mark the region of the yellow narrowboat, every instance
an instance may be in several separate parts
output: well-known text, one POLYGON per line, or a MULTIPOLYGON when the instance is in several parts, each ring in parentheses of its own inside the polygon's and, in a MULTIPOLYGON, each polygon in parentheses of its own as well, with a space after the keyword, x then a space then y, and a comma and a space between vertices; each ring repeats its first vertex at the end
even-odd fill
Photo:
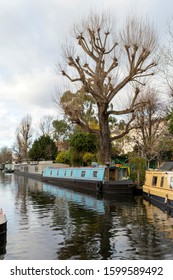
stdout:
POLYGON ((150 201, 154 204, 161 208, 163 210, 173 210, 173 171, 159 169, 153 170, 155 169, 151 170, 146 170, 145 182, 143 186, 143 195, 146 200, 150 201))

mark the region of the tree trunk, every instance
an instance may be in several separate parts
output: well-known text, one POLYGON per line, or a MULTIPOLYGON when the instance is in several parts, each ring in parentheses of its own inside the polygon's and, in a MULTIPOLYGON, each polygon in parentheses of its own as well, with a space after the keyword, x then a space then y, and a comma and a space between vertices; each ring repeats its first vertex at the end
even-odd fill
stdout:
POLYGON ((107 108, 108 105, 104 103, 105 104, 98 104, 98 108, 99 124, 100 133, 99 137, 100 143, 100 159, 102 164, 104 164, 107 162, 111 162, 111 147, 110 132, 108 119, 108 115, 106 114, 107 108))

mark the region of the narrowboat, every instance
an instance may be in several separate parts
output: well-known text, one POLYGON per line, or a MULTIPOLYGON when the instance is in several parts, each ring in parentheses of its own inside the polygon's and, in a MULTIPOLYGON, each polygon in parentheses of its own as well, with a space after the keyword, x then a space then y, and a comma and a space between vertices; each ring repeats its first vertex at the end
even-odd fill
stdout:
POLYGON ((0 209, 0 239, 2 235, 4 235, 5 232, 6 234, 7 226, 7 221, 6 216, 2 209, 0 209))
POLYGON ((42 178, 42 174, 44 169, 45 168, 49 166, 62 167, 67 167, 70 165, 67 165, 59 163, 58 164, 54 163, 51 161, 30 161, 32 162, 28 162, 18 163, 14 164, 14 174, 17 175, 21 175, 26 177, 30 177, 36 179, 40 179, 42 178))
POLYGON ((143 197, 147 200, 153 203, 153 204, 157 206, 164 211, 167 210, 173 210, 173 171, 158 169, 156 170, 148 170, 146 171, 145 182, 143 186, 143 197))
POLYGON ((52 167, 46 167, 43 171, 42 180, 56 185, 70 187, 76 190, 89 190, 95 192, 103 193, 108 194, 135 194, 136 190, 136 186, 135 186, 133 181, 128 177, 128 168, 122 168, 115 166, 108 166, 86 167, 76 167, 58 168, 50 166, 52 167))

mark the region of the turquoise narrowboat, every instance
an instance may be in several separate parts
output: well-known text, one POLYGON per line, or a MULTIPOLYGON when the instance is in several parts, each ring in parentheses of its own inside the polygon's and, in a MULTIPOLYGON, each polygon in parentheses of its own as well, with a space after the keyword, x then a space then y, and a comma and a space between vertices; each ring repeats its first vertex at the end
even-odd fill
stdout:
POLYGON ((115 166, 86 167, 72 167, 64 168, 48 167, 44 169, 42 177, 43 181, 45 181, 61 186, 65 186, 77 189, 90 190, 96 192, 104 193, 109 194, 133 194, 137 191, 133 181, 128 177, 128 168, 122 168, 115 166))

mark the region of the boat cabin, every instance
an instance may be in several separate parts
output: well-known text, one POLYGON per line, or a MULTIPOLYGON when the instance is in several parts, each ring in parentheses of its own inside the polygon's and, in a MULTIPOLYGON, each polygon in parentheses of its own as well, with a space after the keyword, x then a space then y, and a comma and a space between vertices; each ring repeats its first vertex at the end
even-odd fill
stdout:
POLYGON ((145 199, 153 202, 154 203, 164 211, 168 209, 172 211, 173 209, 173 171, 153 170, 147 170, 146 173, 146 177, 145 182, 143 186, 143 195, 145 199))
POLYGON ((106 168, 105 173, 105 180, 109 181, 122 180, 126 179, 130 177, 130 171, 129 167, 121 165, 122 164, 115 164, 117 165, 109 166, 110 167, 106 168))
POLYGON ((46 177, 52 177, 59 178, 88 180, 103 181, 110 181, 123 180, 128 178, 129 176, 129 172, 128 167, 112 166, 102 166, 100 167, 76 167, 60 168, 48 167, 44 169, 43 174, 43 178, 46 177))
POLYGON ((151 170, 147 170, 146 173, 145 183, 144 185, 149 187, 160 188, 169 189, 173 189, 173 172, 171 171, 152 170, 151 170))

